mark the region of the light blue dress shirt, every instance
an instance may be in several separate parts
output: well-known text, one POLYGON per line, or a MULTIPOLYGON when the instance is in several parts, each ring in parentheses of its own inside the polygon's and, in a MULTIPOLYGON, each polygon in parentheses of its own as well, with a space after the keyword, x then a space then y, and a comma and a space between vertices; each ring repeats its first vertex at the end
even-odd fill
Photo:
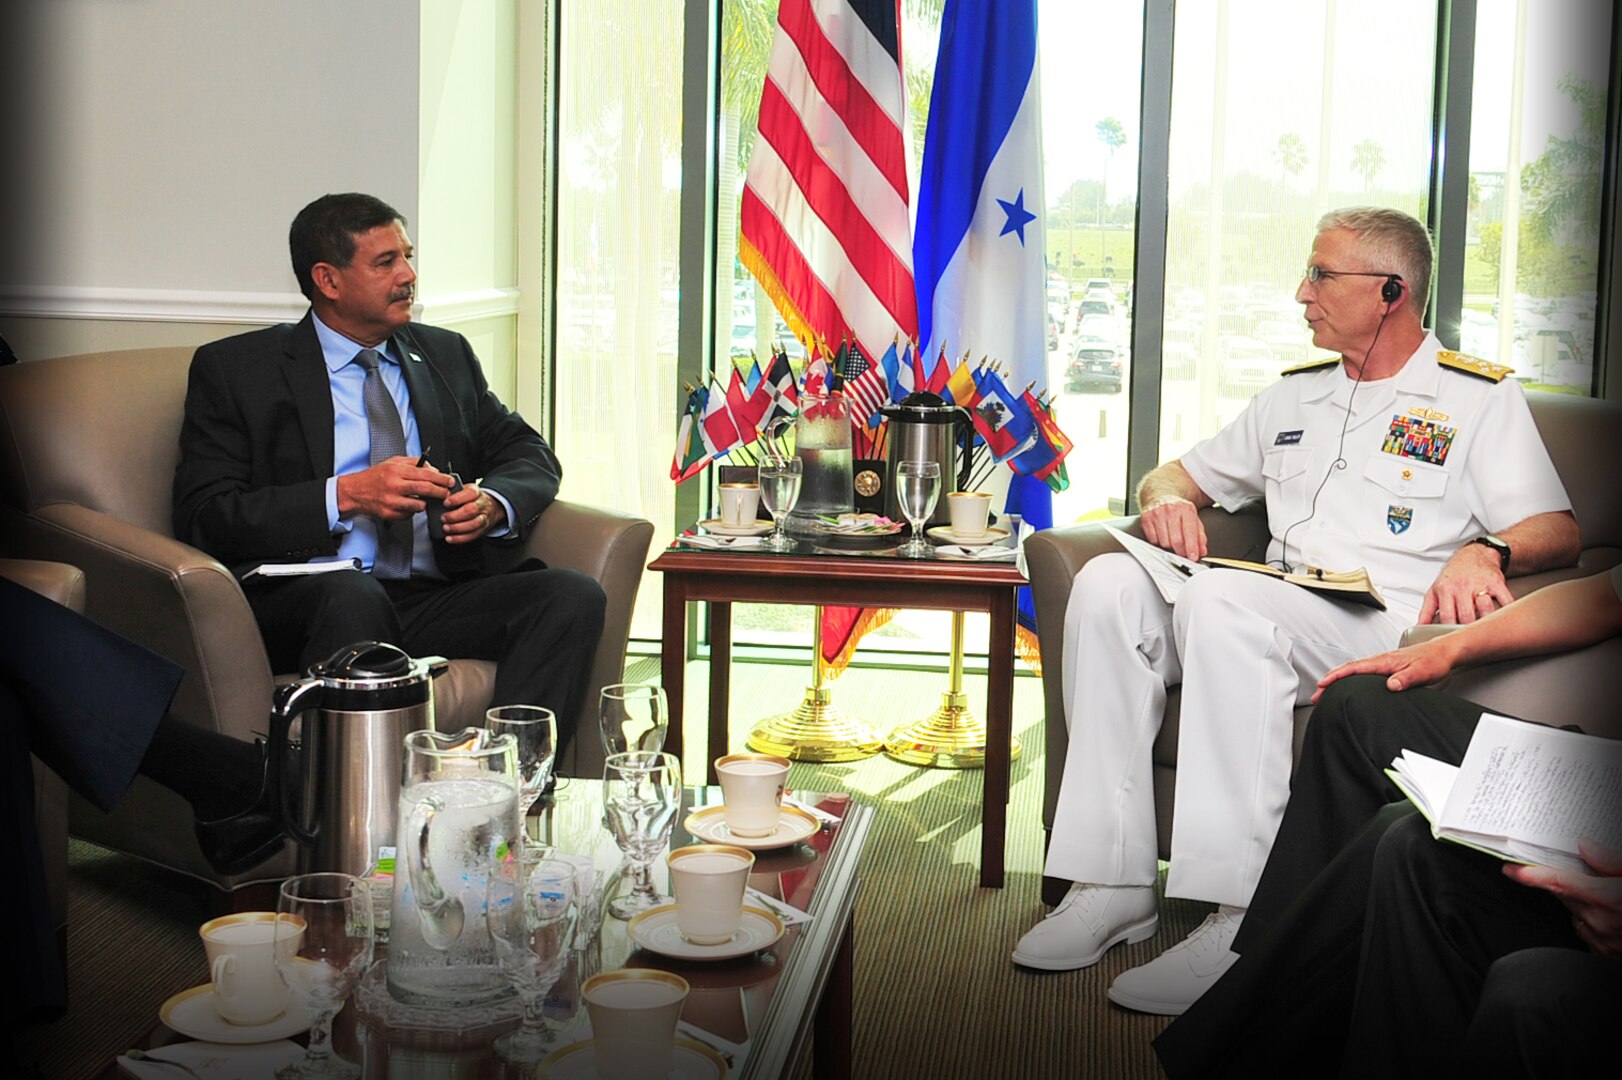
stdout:
MULTIPOLYGON (((312 311, 312 319, 328 370, 334 413, 334 475, 327 480, 325 494, 329 528, 339 539, 339 559, 359 559, 362 569, 371 572, 377 549, 377 522, 363 514, 339 516, 336 477, 362 471, 370 467, 370 430, 363 399, 365 371, 354 359, 365 347, 327 326, 312 311)), ((378 368, 399 412, 405 436, 407 456, 417 457, 423 454, 419 432, 411 407, 409 390, 392 342, 385 342, 376 348, 387 360, 378 368)), ((413 577, 444 578, 433 557, 426 512, 418 512, 412 519, 413 551, 411 564, 413 577)), ((509 524, 513 518, 510 503, 493 490, 484 489, 503 506, 509 524)), ((486 534, 494 538, 510 530, 506 527, 486 534)))

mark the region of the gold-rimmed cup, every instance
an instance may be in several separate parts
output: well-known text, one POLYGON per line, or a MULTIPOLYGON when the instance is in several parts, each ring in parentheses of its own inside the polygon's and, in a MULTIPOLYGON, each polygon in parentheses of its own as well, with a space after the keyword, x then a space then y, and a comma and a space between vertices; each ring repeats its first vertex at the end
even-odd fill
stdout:
POLYGON ((677 906, 677 925, 684 940, 697 945, 714 945, 730 941, 740 929, 745 892, 756 858, 752 852, 736 846, 719 844, 695 844, 672 851, 666 857, 671 887, 677 906))
POLYGON ((581 991, 591 1023, 597 1073, 607 1080, 639 1080, 666 1076, 671 1069, 677 1022, 690 989, 686 980, 675 974, 652 969, 625 969, 597 974, 586 981, 581 991))
POLYGON ((715 760, 715 769, 723 794, 724 817, 728 831, 739 837, 758 838, 769 836, 779 828, 781 803, 791 762, 786 758, 774 755, 751 753, 736 753, 723 756, 715 760))
POLYGON ((297 951, 298 936, 304 928, 303 920, 294 915, 265 911, 233 913, 207 921, 199 929, 209 966, 213 1004, 218 1015, 232 1025, 255 1026, 268 1023, 283 1015, 289 1005, 289 991, 276 966, 276 924, 280 919, 297 928, 294 934, 284 934, 279 946, 285 960, 297 951))

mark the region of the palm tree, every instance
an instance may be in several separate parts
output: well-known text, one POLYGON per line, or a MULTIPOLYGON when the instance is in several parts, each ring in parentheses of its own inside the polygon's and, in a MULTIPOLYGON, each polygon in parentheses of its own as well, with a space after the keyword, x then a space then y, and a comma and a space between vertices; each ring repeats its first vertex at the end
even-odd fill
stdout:
POLYGON ((1372 139, 1365 139, 1353 147, 1352 169, 1363 177, 1365 192, 1371 191, 1375 177, 1383 167, 1385 160, 1383 150, 1379 143, 1372 139))
POLYGON ((1280 136, 1275 149, 1275 157, 1279 160, 1281 171, 1281 190, 1287 187, 1286 174, 1292 175, 1299 174, 1307 163, 1308 153, 1306 145, 1297 133, 1287 132, 1280 136))
POLYGON ((1098 139, 1106 146, 1106 159, 1103 185, 1100 190, 1100 224, 1102 207, 1107 201, 1107 174, 1109 162, 1113 155, 1126 141, 1126 134, 1121 121, 1113 117, 1107 117, 1096 122, 1095 128, 1098 139))

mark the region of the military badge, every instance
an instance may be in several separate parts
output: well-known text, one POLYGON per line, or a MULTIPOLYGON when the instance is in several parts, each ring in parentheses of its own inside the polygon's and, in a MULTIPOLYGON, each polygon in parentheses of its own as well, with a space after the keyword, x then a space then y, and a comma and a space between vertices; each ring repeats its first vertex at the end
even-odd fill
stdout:
POLYGON ((1456 428, 1443 426, 1439 423, 1409 415, 1393 415, 1390 428, 1381 448, 1384 452, 1440 466, 1444 464, 1456 434, 1456 428))
POLYGON ((1399 535, 1406 531, 1412 523, 1413 508, 1404 506, 1388 505, 1387 521, 1388 527, 1394 535, 1399 535))

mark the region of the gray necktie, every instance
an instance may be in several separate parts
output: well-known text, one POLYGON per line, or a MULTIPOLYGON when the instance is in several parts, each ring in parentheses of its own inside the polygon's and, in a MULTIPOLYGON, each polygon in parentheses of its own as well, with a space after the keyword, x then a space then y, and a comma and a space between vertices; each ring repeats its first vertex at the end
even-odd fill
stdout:
MULTIPOLYGON (((368 422, 370 442, 369 458, 372 465, 406 454, 406 439, 396 403, 385 384, 379 366, 384 357, 376 349, 364 349, 354 358, 366 371, 363 396, 368 422)), ((399 580, 410 578, 413 533, 411 519, 395 522, 377 521, 378 548, 372 572, 378 579, 399 580)))

